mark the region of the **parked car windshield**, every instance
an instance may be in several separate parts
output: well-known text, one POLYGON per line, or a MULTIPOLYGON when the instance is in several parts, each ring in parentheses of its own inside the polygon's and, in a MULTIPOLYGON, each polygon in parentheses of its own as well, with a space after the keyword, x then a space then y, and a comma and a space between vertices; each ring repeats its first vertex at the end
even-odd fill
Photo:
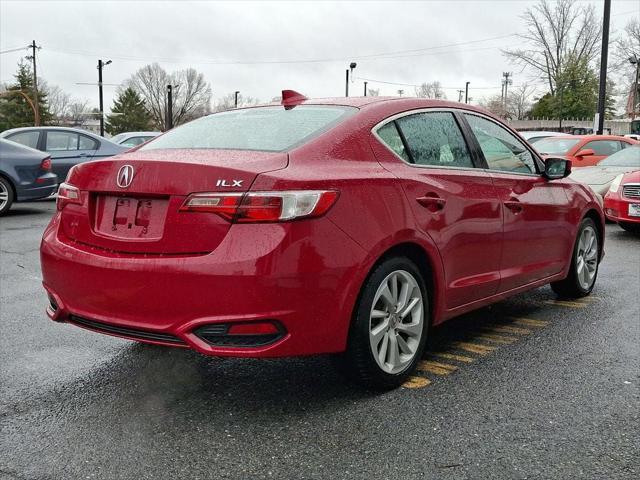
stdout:
POLYGON ((172 149, 228 149, 274 151, 284 151, 307 141, 332 127, 345 118, 358 110, 352 107, 334 106, 311 106, 304 105, 289 109, 281 107, 262 107, 236 110, 218 113, 196 120, 169 132, 143 146, 139 150, 172 149))
POLYGON ((632 147, 624 149, 604 159, 598 163, 598 166, 605 167, 609 167, 613 166, 618 167, 636 167, 640 168, 640 146, 632 146, 632 147))
POLYGON ((579 143, 580 139, 576 139, 556 137, 549 137, 535 142, 535 149, 542 154, 565 154, 574 146, 579 143))

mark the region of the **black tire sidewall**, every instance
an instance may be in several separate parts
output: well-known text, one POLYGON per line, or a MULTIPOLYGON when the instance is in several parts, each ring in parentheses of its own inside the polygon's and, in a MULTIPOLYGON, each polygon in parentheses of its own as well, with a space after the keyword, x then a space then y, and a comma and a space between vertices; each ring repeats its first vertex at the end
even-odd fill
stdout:
POLYGON ((12 186, 10 182, 4 178, 5 177, 0 176, 0 181, 6 188, 8 192, 8 200, 6 204, 3 208, 0 208, 0 215, 2 215, 9 211, 14 201, 14 195, 12 186))
POLYGON ((412 261, 405 257, 394 257, 383 261, 375 267, 363 285, 352 322, 346 355, 350 370, 355 373, 356 379, 362 383, 379 388, 394 388, 400 385, 411 374, 422 357, 426 343, 429 329, 429 305, 425 281, 420 271, 412 261), (399 270, 403 270, 411 274, 417 282, 421 291, 423 299, 423 329, 421 339, 414 358, 402 372, 395 374, 384 372, 377 363, 370 346, 369 332, 370 324, 370 313, 376 291, 384 279, 391 273, 399 270))

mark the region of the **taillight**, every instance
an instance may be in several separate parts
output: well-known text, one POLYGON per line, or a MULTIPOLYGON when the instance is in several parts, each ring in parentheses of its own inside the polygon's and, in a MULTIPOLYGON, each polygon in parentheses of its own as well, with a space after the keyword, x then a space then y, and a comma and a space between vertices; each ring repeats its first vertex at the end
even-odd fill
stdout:
POLYGON ((235 223, 277 222, 305 218, 317 217, 326 213, 338 197, 338 191, 279 191, 277 192, 222 193, 203 193, 193 194, 188 197, 179 210, 189 212, 207 212, 217 214, 229 221, 235 223))
POLYGON ((51 171, 52 166, 51 157, 47 157, 43 159, 40 166, 41 169, 47 171, 51 171))
POLYGON ((66 183, 63 183, 59 185, 56 203, 57 208, 60 212, 67 204, 82 204, 82 198, 81 200, 80 190, 76 187, 66 183))

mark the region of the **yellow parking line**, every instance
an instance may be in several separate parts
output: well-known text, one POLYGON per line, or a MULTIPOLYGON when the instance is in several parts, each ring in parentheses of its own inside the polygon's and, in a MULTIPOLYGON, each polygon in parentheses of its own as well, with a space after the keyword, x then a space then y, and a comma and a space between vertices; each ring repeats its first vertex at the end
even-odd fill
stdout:
POLYGON ((458 367, 451 365, 438 362, 428 361, 421 361, 418 365, 418 370, 424 371, 438 375, 448 375, 458 369, 458 367))
POLYGON ((486 340, 490 342, 501 344, 511 344, 518 340, 518 338, 509 336, 484 334, 474 337, 481 340, 486 340))
POLYGON ((532 327, 537 327, 541 328, 546 326, 551 322, 547 321, 524 318, 519 318, 513 317, 513 323, 520 325, 532 327))
POLYGON ((464 363, 473 363, 475 359, 472 357, 444 352, 435 352, 430 355, 444 359, 458 361, 464 363))
POLYGON ((425 387, 431 384, 431 381, 427 378, 415 376, 411 376, 401 385, 406 388, 410 388, 412 389, 425 387))
POLYGON ((531 330, 519 327, 504 326, 498 325, 494 325, 492 326, 488 326, 481 329, 488 332, 497 333, 504 333, 519 334, 523 335, 532 333, 531 330))
POLYGON ((466 351, 479 354, 481 355, 485 355, 496 349, 496 347, 480 344, 465 342, 454 342, 454 345, 459 348, 466 351))
POLYGON ((568 301, 552 300, 548 300, 543 303, 545 303, 550 305, 559 306, 560 306, 572 308, 583 308, 587 306, 587 304, 575 302, 568 301))

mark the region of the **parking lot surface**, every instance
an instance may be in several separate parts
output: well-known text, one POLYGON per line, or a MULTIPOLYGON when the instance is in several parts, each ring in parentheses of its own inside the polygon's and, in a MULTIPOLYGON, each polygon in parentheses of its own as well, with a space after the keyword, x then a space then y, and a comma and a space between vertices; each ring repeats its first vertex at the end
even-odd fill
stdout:
POLYGON ((640 476, 640 275, 640 241, 615 225, 608 225, 605 257, 593 295, 578 301, 557 301, 550 288, 541 288, 454 320, 433 332, 432 346, 415 377, 398 390, 381 394, 363 391, 337 376, 328 357, 272 360, 210 359, 190 351, 143 345, 52 322, 45 316, 46 296, 41 286, 38 254, 40 235, 56 206, 51 202, 16 205, 10 215, 0 220, 0 478, 23 479, 281 478, 286 479, 394 478, 483 479, 631 479, 640 476))

